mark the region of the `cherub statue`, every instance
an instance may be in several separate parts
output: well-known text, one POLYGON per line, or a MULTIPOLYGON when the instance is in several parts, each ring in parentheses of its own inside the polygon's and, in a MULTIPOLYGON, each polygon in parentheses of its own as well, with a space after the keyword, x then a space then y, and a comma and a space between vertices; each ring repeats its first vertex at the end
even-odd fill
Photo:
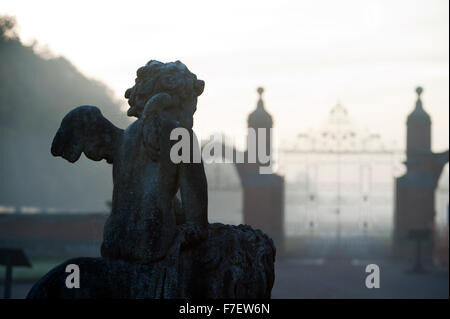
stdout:
MULTIPOLYGON (((185 127, 191 134, 191 139, 196 138, 192 132, 193 118, 197 104, 197 99, 204 89, 204 81, 200 80, 180 61, 165 63, 152 60, 138 70, 134 86, 125 91, 130 107, 126 115, 138 118, 125 131, 116 127, 104 117, 96 106, 79 106, 66 115, 53 141, 51 151, 54 156, 60 156, 71 162, 77 161, 83 152, 89 159, 97 161, 104 159, 113 165, 113 192, 111 213, 105 225, 101 253, 104 258, 125 260, 132 263, 147 264, 165 257, 176 236, 183 236, 183 245, 188 245, 203 238, 208 224, 207 213, 207 183, 202 163, 184 163, 174 164, 170 158, 170 148, 176 142, 170 140, 170 133, 174 127, 185 127), (179 190, 180 198, 176 197, 179 190)), ((191 143, 193 148, 197 143, 191 143)))

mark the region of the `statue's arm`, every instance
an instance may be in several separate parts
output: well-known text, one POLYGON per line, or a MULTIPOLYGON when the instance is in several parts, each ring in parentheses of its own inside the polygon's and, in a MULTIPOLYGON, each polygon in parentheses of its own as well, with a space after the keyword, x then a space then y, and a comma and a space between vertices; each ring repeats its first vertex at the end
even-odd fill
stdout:
POLYGON ((185 216, 186 224, 196 225, 206 229, 208 223, 207 213, 208 207, 208 198, 207 181, 204 169, 203 162, 198 163, 180 163, 179 172, 179 181, 182 205, 185 216))
MULTIPOLYGON (((170 135, 173 129, 179 127, 178 124, 166 119, 162 119, 161 126, 160 166, 160 177, 164 179, 164 183, 169 181, 174 187, 172 191, 180 190, 182 210, 183 210, 186 224, 194 226, 207 227, 208 223, 207 217, 208 199, 207 181, 203 164, 201 160, 199 144, 192 129, 188 128, 182 128, 188 132, 189 141, 189 153, 190 161, 186 162, 174 163, 170 157, 171 149, 178 140, 171 140, 170 135), (197 162, 193 159, 200 159, 197 162)), ((186 148, 181 151, 188 150, 186 148)))
POLYGON ((54 156, 60 156, 72 163, 78 160, 82 152, 90 159, 97 161, 104 159, 109 163, 113 163, 115 150, 118 141, 122 135, 123 131, 115 126, 105 118, 97 107, 93 106, 79 106, 68 113, 64 118, 53 140, 51 152, 54 156))
MULTIPOLYGON (((200 242, 207 237, 208 217, 207 218, 208 206, 208 198, 207 181, 202 161, 199 163, 192 162, 188 163, 182 163, 174 164, 170 158, 170 149, 174 142, 170 141, 172 143, 166 143, 167 147, 161 147, 160 152, 160 191, 163 193, 160 197, 165 204, 173 203, 177 221, 178 230, 183 236, 182 246, 188 246, 200 242), (181 205, 177 205, 178 201, 172 201, 172 198, 176 199, 175 192, 179 189, 181 197, 181 205)), ((164 123, 162 126, 162 136, 166 136, 169 131, 164 123)), ((192 138, 195 138, 192 131, 188 129, 191 137, 191 145, 193 145, 192 138)), ((166 207, 166 212, 169 212, 168 207, 166 207)))
MULTIPOLYGON (((144 143, 150 154, 157 153, 159 160, 159 199, 162 210, 167 213, 173 210, 173 199, 177 191, 180 190, 181 198, 181 207, 184 214, 184 221, 187 226, 206 227, 208 223, 207 216, 207 207, 208 203, 207 190, 207 182, 204 169, 202 162, 198 163, 175 163, 171 160, 170 155, 171 148, 177 141, 170 139, 170 135, 173 129, 179 127, 179 124, 172 120, 160 115, 158 111, 171 103, 171 97, 166 93, 161 93, 152 97, 147 103, 143 113, 143 131, 144 143)), ((194 143, 195 136, 192 129, 186 128, 191 139, 191 159, 194 151, 200 152, 198 142, 194 143)))

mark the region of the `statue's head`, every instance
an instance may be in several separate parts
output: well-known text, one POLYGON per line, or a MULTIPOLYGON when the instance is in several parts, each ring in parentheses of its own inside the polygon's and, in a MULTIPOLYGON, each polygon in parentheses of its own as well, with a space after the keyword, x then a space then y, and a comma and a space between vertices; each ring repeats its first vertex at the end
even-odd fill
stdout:
POLYGON ((187 127, 192 127, 193 121, 193 115, 196 110, 197 102, 197 97, 202 94, 204 87, 204 81, 198 80, 195 74, 191 73, 187 67, 180 61, 164 63, 155 60, 151 60, 144 66, 137 70, 137 76, 134 86, 126 90, 125 95, 130 106, 127 115, 140 118, 147 101, 152 97, 159 93, 166 93, 170 95, 171 99, 170 105, 166 111, 170 112, 172 117, 187 127))

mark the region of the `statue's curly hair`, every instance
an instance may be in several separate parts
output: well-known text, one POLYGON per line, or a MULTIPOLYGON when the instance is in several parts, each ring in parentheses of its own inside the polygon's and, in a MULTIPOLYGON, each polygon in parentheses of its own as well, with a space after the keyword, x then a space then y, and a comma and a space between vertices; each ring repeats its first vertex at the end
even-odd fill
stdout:
POLYGON ((134 86, 126 90, 125 97, 129 100, 130 108, 127 113, 128 116, 140 117, 145 106, 146 101, 156 94, 164 92, 170 95, 174 104, 179 104, 192 95, 197 96, 201 95, 204 89, 204 81, 197 79, 196 75, 189 71, 185 64, 179 61, 166 63, 154 60, 150 60, 146 65, 137 70, 137 77, 134 86))

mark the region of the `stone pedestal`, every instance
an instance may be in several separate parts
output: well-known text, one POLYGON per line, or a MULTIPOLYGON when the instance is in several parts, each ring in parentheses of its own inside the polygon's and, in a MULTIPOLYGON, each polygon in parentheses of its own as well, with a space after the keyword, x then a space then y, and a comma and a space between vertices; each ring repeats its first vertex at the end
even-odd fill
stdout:
POLYGON ((237 226, 218 224, 210 224, 208 228, 208 238, 194 247, 181 247, 181 240, 177 238, 166 257, 162 260, 145 265, 128 263, 123 261, 103 258, 77 258, 66 261, 52 270, 34 285, 28 295, 28 299, 104 299, 197 298, 220 299, 235 298, 240 299, 269 298, 274 281, 275 248, 271 239, 263 233, 246 225, 237 226), (65 282, 68 275, 65 271, 68 264, 77 264, 80 270, 80 288, 67 288, 65 282))

